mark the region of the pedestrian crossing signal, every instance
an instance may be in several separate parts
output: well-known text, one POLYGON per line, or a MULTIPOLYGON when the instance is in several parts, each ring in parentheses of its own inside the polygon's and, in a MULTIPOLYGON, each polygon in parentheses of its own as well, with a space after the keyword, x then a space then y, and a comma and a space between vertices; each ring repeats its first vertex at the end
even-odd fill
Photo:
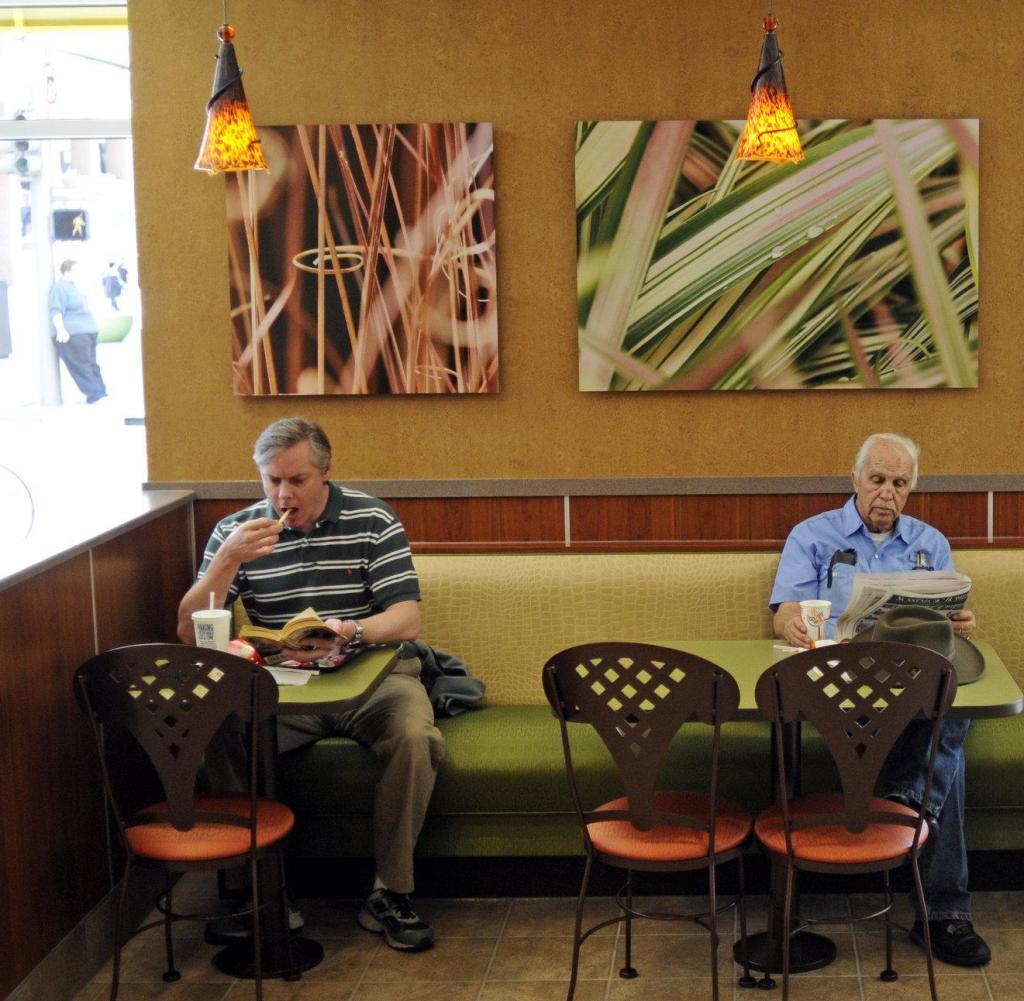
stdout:
POLYGON ((84 241, 89 239, 89 226, 88 213, 83 209, 56 209, 53 213, 53 238, 57 241, 84 241))

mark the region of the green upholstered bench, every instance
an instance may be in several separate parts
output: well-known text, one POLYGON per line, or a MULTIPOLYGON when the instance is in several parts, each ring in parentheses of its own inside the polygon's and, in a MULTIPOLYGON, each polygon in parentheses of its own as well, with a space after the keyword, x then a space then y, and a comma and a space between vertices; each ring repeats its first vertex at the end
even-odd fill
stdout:
MULTIPOLYGON (((548 656, 567 645, 599 639, 635 640, 753 638, 770 636, 770 615, 766 603, 778 558, 777 553, 511 554, 417 556, 423 594, 423 639, 458 655, 489 685, 486 706, 440 722, 447 747, 418 851, 421 856, 537 856, 574 854, 582 849, 565 781, 558 727, 543 699, 539 672, 548 656)), ((343 738, 330 738, 282 757, 279 795, 296 810, 297 821, 288 852, 303 858, 358 857, 371 855, 370 822, 374 760, 361 746, 343 738)), ((969 847, 980 849, 1024 848, 1024 717, 976 721, 967 740, 967 823, 969 847)), ((978 550, 956 553, 958 567, 975 579, 973 606, 979 615, 979 638, 992 642, 1020 684, 1024 677, 1024 630, 1018 610, 1024 591, 1024 562, 1016 552, 978 550)), ((723 729, 722 792, 755 811, 767 803, 768 731, 764 723, 733 722, 723 729)), ((592 731, 580 726, 573 734, 585 795, 608 798, 618 793, 609 756, 592 731)), ((700 781, 708 751, 707 732, 691 726, 683 729, 669 755, 667 777, 700 781)), ((805 790, 819 784, 826 768, 824 751, 814 734, 805 734, 805 790)))

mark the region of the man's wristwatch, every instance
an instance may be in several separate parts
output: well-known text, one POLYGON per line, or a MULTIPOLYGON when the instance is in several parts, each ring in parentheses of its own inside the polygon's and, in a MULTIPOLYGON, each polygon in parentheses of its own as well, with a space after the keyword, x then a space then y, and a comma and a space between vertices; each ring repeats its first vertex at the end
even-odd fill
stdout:
POLYGON ((363 645, 364 626, 361 620, 351 620, 354 626, 354 631, 352 637, 348 641, 346 645, 350 647, 358 647, 363 645))

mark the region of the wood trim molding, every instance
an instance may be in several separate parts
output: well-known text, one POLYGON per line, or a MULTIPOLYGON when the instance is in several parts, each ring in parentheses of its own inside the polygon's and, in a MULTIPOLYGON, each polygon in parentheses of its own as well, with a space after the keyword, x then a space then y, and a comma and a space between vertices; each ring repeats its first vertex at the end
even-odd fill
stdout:
MULTIPOLYGON (((452 497, 404 497, 384 495, 403 522, 415 552, 520 552, 779 551, 794 524, 819 512, 844 504, 847 493, 803 494, 655 495, 452 497)), ((990 493, 915 492, 908 503, 907 513, 937 526, 956 547, 1024 547, 1024 495, 998 495, 995 505, 990 493)), ((200 554, 217 520, 248 504, 250 497, 197 500, 194 514, 196 551, 200 554)))
MULTIPOLYGON (((346 485, 377 497, 412 498, 583 496, 735 495, 823 494, 850 492, 850 482, 847 476, 824 476, 820 477, 718 477, 684 478, 678 477, 594 479, 571 478, 559 479, 389 480, 342 480, 346 485)), ((955 476, 940 475, 922 476, 915 493, 1024 492, 1024 475, 990 475, 955 476)), ((255 479, 238 481, 154 481, 143 484, 144 490, 188 490, 201 500, 236 500, 255 499, 263 496, 259 481, 255 479)))

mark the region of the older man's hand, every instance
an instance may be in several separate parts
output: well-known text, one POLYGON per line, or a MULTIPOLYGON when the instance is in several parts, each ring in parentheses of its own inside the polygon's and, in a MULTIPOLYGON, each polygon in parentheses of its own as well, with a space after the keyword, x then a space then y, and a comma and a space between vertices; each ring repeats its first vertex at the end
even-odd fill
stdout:
POLYGON ((950 617, 956 634, 968 639, 974 632, 976 628, 976 617, 973 611, 966 608, 953 613, 950 617))
POLYGON ((783 638, 788 645, 797 647, 806 648, 810 648, 810 640, 802 616, 798 610, 796 614, 792 616, 786 621, 783 631, 783 638))

